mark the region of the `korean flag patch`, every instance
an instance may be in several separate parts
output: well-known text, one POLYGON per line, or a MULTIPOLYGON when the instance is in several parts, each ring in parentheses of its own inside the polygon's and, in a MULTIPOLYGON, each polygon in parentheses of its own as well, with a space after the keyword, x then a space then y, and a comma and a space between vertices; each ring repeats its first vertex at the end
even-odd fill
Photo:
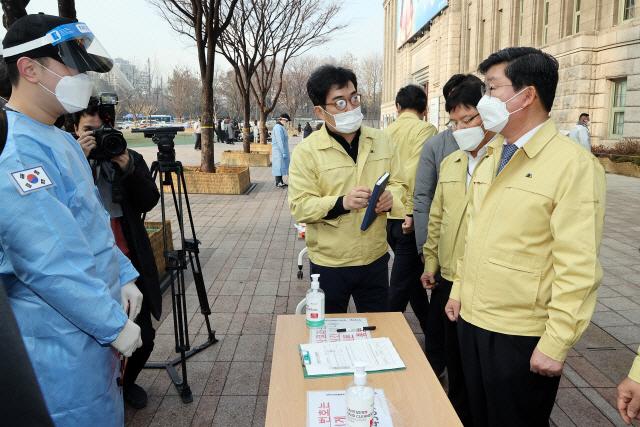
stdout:
POLYGON ((20 193, 23 195, 29 194, 40 190, 55 186, 42 165, 36 166, 14 172, 8 172, 12 181, 20 193))

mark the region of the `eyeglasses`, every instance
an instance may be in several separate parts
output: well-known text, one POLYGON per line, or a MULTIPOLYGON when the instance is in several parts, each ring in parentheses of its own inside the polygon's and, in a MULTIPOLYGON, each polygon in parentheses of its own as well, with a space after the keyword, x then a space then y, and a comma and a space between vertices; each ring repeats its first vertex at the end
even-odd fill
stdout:
POLYGON ((492 95, 492 90, 498 88, 503 87, 512 86, 514 85, 506 85, 494 86, 490 85, 486 86, 482 85, 481 90, 482 96, 486 95, 487 90, 490 98, 492 95), (487 89, 488 87, 488 91, 487 89))
POLYGON ((451 125, 452 130, 456 130, 456 127, 457 129, 459 123, 461 123, 465 125, 465 127, 469 125, 475 118, 479 116, 479 113, 474 116, 468 119, 464 119, 459 121, 455 121, 451 120, 447 123, 447 125, 451 125))
MULTIPOLYGON (((333 105, 336 109, 340 111, 344 110, 347 106, 347 100, 343 99, 339 99, 333 103, 323 104, 325 106, 329 105, 333 105)), ((360 105, 361 99, 362 96, 359 94, 355 94, 350 97, 348 102, 354 107, 358 107, 360 105)))

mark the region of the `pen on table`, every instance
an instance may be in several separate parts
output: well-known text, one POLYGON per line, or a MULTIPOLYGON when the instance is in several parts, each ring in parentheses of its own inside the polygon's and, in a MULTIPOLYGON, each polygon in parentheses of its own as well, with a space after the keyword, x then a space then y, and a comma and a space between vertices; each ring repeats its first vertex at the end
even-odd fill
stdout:
POLYGON ((375 330, 376 328, 376 326, 364 326, 366 327, 352 328, 341 328, 336 330, 336 332, 340 333, 341 332, 351 332, 368 331, 375 330))

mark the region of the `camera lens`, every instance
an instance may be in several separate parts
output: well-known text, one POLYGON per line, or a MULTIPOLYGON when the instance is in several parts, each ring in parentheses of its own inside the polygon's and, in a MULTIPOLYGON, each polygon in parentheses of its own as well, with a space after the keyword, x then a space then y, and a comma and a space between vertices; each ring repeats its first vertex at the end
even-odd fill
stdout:
POLYGON ((114 134, 109 134, 104 137, 102 144, 102 148, 104 152, 107 156, 109 158, 117 157, 123 154, 127 146, 126 141, 122 135, 114 134))

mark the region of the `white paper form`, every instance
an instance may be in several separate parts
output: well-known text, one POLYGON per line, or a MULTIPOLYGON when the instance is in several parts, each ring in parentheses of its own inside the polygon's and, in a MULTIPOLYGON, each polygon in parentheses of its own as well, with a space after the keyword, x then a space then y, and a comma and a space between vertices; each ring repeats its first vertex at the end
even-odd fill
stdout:
POLYGON ((385 337, 357 341, 314 344, 300 344, 301 355, 305 361, 306 377, 353 374, 355 361, 362 361, 367 363, 367 372, 371 372, 400 369, 404 370, 405 366, 390 339, 385 337))
POLYGON ((366 326, 369 326, 366 318, 325 318, 325 324, 323 327, 310 329, 310 343, 340 342, 345 341, 352 341, 364 339, 370 339, 371 335, 369 331, 349 332, 342 332, 338 333, 336 329, 341 329, 362 328, 366 326))
MULTIPOLYGON (((342 427, 346 426, 346 392, 343 389, 334 391, 307 391, 307 427, 342 427)), ((373 426, 378 427, 394 427, 383 389, 375 389, 374 408, 374 421, 373 426)))

